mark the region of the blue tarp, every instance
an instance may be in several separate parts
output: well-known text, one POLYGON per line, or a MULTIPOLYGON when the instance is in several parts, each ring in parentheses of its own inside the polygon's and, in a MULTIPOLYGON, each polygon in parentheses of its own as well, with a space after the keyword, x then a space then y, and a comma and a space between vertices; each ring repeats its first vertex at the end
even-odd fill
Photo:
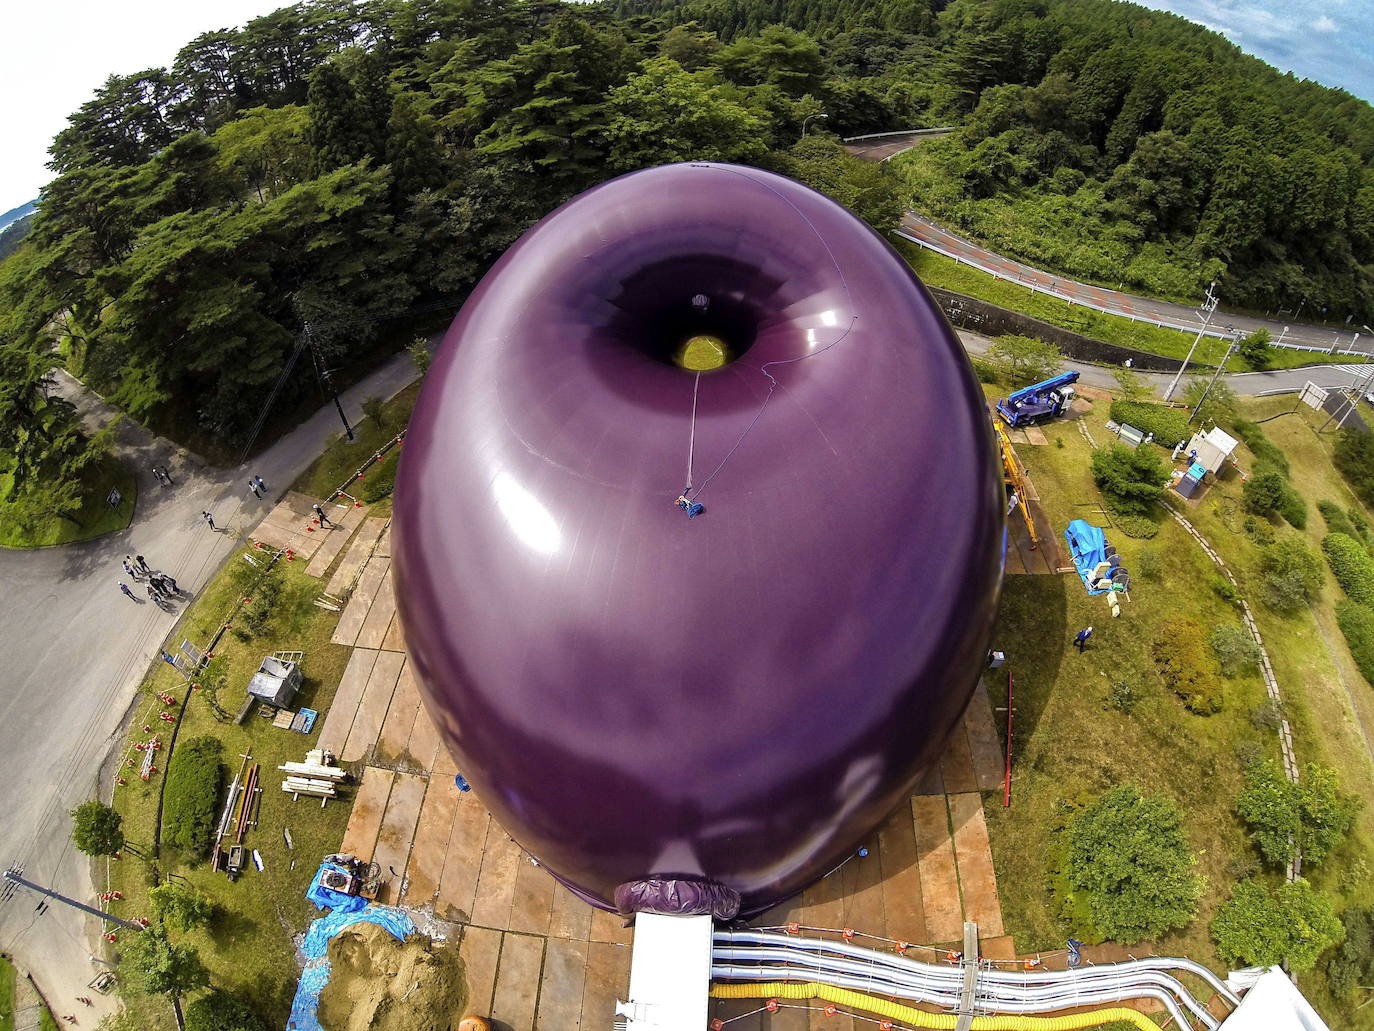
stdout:
POLYGON ((320 994, 329 981, 330 963, 327 954, 328 942, 345 928, 357 923, 368 922, 382 926, 397 938, 402 940, 417 930, 410 917, 402 910, 371 904, 360 898, 345 896, 319 885, 320 876, 328 869, 339 869, 333 864, 321 864, 306 895, 321 908, 329 908, 332 903, 320 899, 330 897, 342 900, 342 904, 327 915, 312 922, 300 949, 308 959, 299 980, 287 1027, 288 1031, 323 1031, 317 1015, 320 994))
POLYGON ((321 878, 328 871, 332 870, 348 873, 345 869, 333 863, 322 863, 312 881, 305 896, 320 909, 332 909, 336 913, 357 911, 363 909, 368 900, 359 897, 346 895, 321 885, 321 878))
POLYGON ((1103 594, 1107 591, 1091 588, 1091 577, 1093 572, 1101 562, 1106 561, 1106 539, 1102 528, 1090 524, 1083 520, 1072 520, 1065 531, 1065 536, 1073 562, 1090 595, 1103 594))

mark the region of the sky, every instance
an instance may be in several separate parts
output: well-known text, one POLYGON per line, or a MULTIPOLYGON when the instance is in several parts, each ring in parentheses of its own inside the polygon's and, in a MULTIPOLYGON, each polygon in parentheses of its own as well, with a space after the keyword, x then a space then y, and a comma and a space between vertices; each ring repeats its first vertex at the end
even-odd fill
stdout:
MULTIPOLYGON (((0 213, 34 198, 51 176, 45 166, 50 139, 65 126, 66 117, 86 101, 111 73, 125 74, 170 63, 181 46, 202 32, 238 25, 283 5, 286 0, 216 0, 208 4, 175 0, 22 0, 6 7, 0 51, 0 213)), ((1238 45, 1280 69, 1345 89, 1374 102, 1374 0, 1141 0, 1146 6, 1169 10, 1221 32, 1238 45)))
POLYGON ((1242 48, 1280 70, 1330 86, 1336 86, 1374 103, 1374 0, 1136 0, 1144 6, 1172 12, 1217 31, 1242 48))

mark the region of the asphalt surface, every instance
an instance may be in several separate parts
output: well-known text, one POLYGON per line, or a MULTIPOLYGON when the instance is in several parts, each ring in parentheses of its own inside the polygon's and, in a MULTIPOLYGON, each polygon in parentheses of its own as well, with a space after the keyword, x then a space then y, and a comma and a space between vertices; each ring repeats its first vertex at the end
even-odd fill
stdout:
MULTIPOLYGON (((917 213, 908 211, 902 219, 901 230, 916 241, 985 271, 1036 290, 1122 316, 1196 332, 1203 327, 1204 316, 1192 306, 1137 296, 1079 282, 1032 267, 998 254, 917 213)), ((1305 344, 1315 349, 1374 353, 1374 334, 1358 326, 1338 331, 1289 319, 1259 317, 1228 312, 1219 306, 1207 327, 1211 336, 1228 337, 1233 329, 1248 334, 1259 329, 1266 329, 1274 342, 1305 344)), ((846 149, 865 160, 885 161, 925 140, 948 134, 943 130, 869 140, 848 141, 846 149)))
MULTIPOLYGON (((122 424, 117 452, 137 474, 139 494, 134 520, 124 531, 86 542, 41 550, 0 550, 0 653, 4 662, 0 693, 0 777, 6 804, 0 827, 0 868, 22 863, 26 877, 89 904, 97 904, 90 862, 71 846, 69 811, 86 798, 110 796, 107 761, 139 684, 182 611, 239 544, 229 533, 212 532, 201 518, 203 508, 212 511, 219 526, 250 529, 341 428, 332 403, 243 468, 214 470, 127 420, 122 424), (169 613, 146 601, 131 601, 118 590, 124 554, 141 554, 155 567, 172 574, 189 596, 169 613), (159 487, 151 473, 153 464, 169 466, 175 487, 159 487), (263 476, 269 496, 258 501, 247 488, 250 474, 263 476)), ((42 915, 35 911, 39 900, 22 888, 0 908, 0 946, 31 972, 59 1016, 70 1011, 92 1027, 112 1004, 86 987, 101 967, 90 958, 99 940, 99 923, 54 901, 42 915), (92 1009, 73 1002, 82 994, 97 1000, 92 1009)), ((414 362, 404 352, 342 395, 351 422, 361 421, 361 401, 370 396, 390 397, 416 378, 414 362)), ((114 413, 74 381, 64 377, 58 388, 78 402, 88 426, 104 425, 114 413)))

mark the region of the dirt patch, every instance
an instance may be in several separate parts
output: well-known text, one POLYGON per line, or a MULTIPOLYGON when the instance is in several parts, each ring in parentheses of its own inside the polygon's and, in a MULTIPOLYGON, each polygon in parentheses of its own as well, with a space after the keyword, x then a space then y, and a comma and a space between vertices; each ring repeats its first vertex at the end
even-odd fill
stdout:
POLYGON ((359 923, 338 934, 330 943, 328 952, 332 968, 329 983, 321 994, 318 1012, 321 1025, 328 1031, 447 1031, 462 1013, 467 994, 462 964, 456 948, 435 944, 420 934, 401 942, 384 929, 371 923, 359 923))

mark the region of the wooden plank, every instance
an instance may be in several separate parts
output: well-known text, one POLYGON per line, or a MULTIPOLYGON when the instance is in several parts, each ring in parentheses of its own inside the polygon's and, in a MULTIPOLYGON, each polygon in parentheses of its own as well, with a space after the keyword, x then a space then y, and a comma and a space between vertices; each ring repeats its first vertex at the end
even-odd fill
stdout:
POLYGON ((591 940, 611 944, 630 945, 633 940, 633 929, 625 926, 626 918, 617 913, 613 913, 594 908, 589 935, 591 940))
POLYGON ((593 941, 588 944, 588 959, 580 1025, 581 1029, 597 1029, 610 1028, 615 1018, 615 1003, 618 998, 624 1000, 628 993, 630 948, 622 945, 593 941))
POLYGON ((383 650, 400 651, 406 651, 398 612, 392 615, 391 621, 380 646, 383 650))
POLYGON ((378 541, 377 554, 390 557, 391 553, 391 521, 388 519, 378 541))
POLYGON ((981 935, 998 938, 1005 933, 987 829, 980 796, 976 793, 949 795, 950 810, 954 828, 953 841, 960 882, 965 919, 978 923, 981 935))
POLYGON ((409 663, 404 663, 400 673, 376 743, 375 764, 397 766, 406 769, 428 772, 429 767, 418 765, 409 754, 408 746, 421 704, 417 686, 409 668, 409 663))
POLYGON ((423 906, 433 903, 438 895, 447 853, 449 840, 459 803, 458 792, 451 782, 431 777, 428 782, 406 871, 406 885, 402 900, 408 906, 423 906))
MULTIPOLYGON (((980 954, 988 959, 1003 960, 1013 960, 1017 959, 1013 938, 1009 934, 997 937, 983 937, 980 942, 980 954)), ((1001 969, 1012 969, 1005 966, 1001 969)))
MULTIPOLYGON (((441 774, 451 781, 457 770, 456 764, 442 744, 438 729, 421 701, 406 749, 407 755, 417 768, 435 771, 437 775, 441 774)), ((402 678, 414 675, 407 662, 407 670, 402 672, 402 678)))
POLYGON ((370 676, 378 654, 375 650, 355 649, 352 653, 326 715, 317 746, 338 756, 346 742, 367 682, 370 676))
POLYGON ((844 919, 842 879, 837 872, 829 875, 807 887, 803 892, 801 917, 800 922, 803 926, 833 930, 842 928, 844 919))
POLYGON ((762 1031, 766 1028, 765 1015, 756 1012, 762 1004, 762 1000, 752 999, 720 999, 712 998, 709 1003, 708 1016, 713 1020, 719 1020, 732 1031, 762 1031))
POLYGON ((485 808, 473 794, 459 792, 457 806, 447 849, 435 912, 446 919, 463 922, 470 921, 474 904, 486 837, 490 818, 485 808))
POLYGON ((1002 740, 997 731, 985 678, 981 678, 964 718, 964 725, 971 752, 978 790, 991 791, 1001 788, 1003 784, 1005 758, 1002 740))
MULTIPOLYGON (((451 780, 458 771, 456 761, 446 747, 441 742, 436 749, 432 771, 434 776, 441 776, 451 780)), ((421 711, 417 719, 417 730, 413 732, 412 736, 419 732, 422 721, 431 729, 425 733, 432 732, 438 738, 437 729, 422 703, 421 711)))
MULTIPOLYGON (((395 597, 392 584, 392 574, 389 567, 384 575, 372 605, 361 627, 356 644, 360 647, 380 647, 395 613, 395 597)), ((377 558, 372 561, 390 562, 384 558, 377 558)))
POLYGON ((466 1009, 468 1014, 485 1017, 490 1016, 503 937, 502 932, 486 928, 469 926, 465 928, 459 950, 465 966, 465 978, 470 992, 466 1009))
POLYGON ((555 880, 549 933, 551 937, 565 938, 584 941, 589 939, 595 909, 555 880))
POLYGON ((378 652, 376 661, 371 672, 346 742, 338 755, 345 762, 357 761, 368 755, 374 747, 406 656, 398 653, 378 652))
POLYGON ((371 767, 365 767, 355 797, 348 824, 340 846, 340 852, 354 855, 365 861, 371 861, 388 800, 395 777, 392 771, 371 767))
MULTIPOLYGON (((373 551, 373 546, 388 522, 385 517, 371 517, 365 519, 343 559, 325 588, 325 592, 338 598, 351 585, 370 557, 373 551)), ((364 509, 355 509, 355 511, 367 511, 364 509)))
POLYGON ((978 787, 969 745, 961 719, 950 736, 941 763, 941 769, 946 794, 977 791, 978 787))
POLYGON ((926 795, 943 796, 945 792, 939 761, 937 760, 926 770, 917 786, 912 793, 916 795, 926 795))
POLYGON ((534 1020, 542 971, 545 939, 521 934, 507 933, 503 940, 491 1012, 493 1022, 516 1029, 531 1028, 534 1020))
POLYGON ((305 571, 307 575, 314 577, 322 577, 338 556, 363 520, 364 509, 354 509, 351 504, 347 508, 339 509, 332 505, 324 506, 331 523, 323 527, 317 527, 317 533, 323 536, 322 543, 311 559, 305 571))
POLYGON ((881 827, 879 833, 879 853, 882 870, 882 893, 889 937, 923 945, 928 939, 923 907, 914 824, 909 804, 905 803, 881 827))
POLYGON ((579 1031, 583 997, 585 991, 588 944, 584 941, 550 938, 547 943, 542 980, 540 986, 535 1031, 579 1031))
MULTIPOLYGON (((845 890, 844 905, 844 926, 869 935, 886 938, 887 932, 881 885, 882 876, 878 837, 876 833, 861 844, 868 848, 868 856, 854 855, 841 870, 845 890)), ((876 944, 858 938, 859 944, 876 944)))
POLYGON ((954 849, 949 830, 945 797, 918 796, 911 799, 924 913, 928 943, 958 942, 962 939, 963 919, 954 849))
POLYGON ((354 646, 389 566, 389 559, 374 557, 366 563, 356 586, 345 607, 331 639, 333 643, 354 646))
POLYGON ((550 930, 555 881, 543 868, 535 865, 527 855, 523 855, 516 876, 513 903, 508 928, 514 931, 547 936, 550 930))
POLYGON ((399 899, 404 875, 427 785, 427 778, 406 774, 396 774, 378 835, 372 860, 381 867, 383 887, 379 902, 394 903, 399 899))
POLYGON ((472 909, 472 922, 480 925, 505 929, 509 926, 516 877, 520 863, 525 862, 522 852, 497 821, 493 818, 488 823, 476 893, 472 909))

